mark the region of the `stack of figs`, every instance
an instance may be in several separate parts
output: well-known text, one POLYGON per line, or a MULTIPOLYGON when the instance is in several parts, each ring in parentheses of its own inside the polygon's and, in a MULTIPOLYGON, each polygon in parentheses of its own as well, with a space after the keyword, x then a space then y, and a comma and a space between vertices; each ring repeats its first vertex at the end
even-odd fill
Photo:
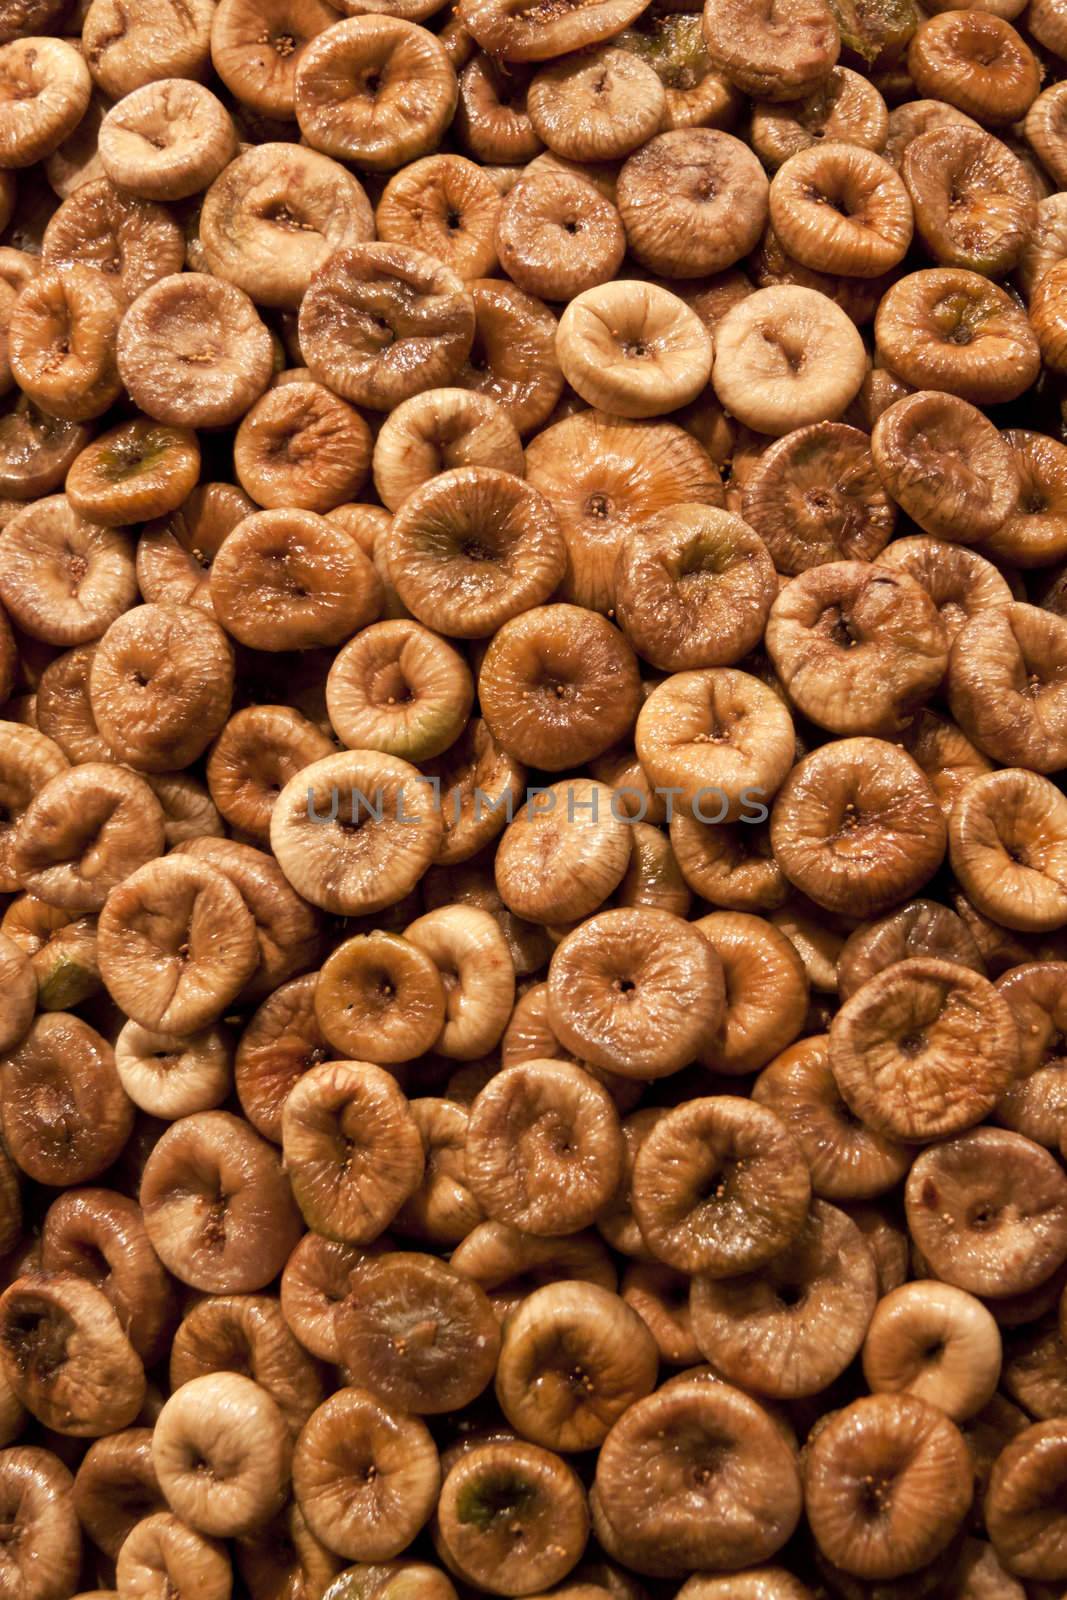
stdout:
POLYGON ((625 0, 0 0, 0 1600, 1066 1600, 1067 1518, 1067 0, 625 0))

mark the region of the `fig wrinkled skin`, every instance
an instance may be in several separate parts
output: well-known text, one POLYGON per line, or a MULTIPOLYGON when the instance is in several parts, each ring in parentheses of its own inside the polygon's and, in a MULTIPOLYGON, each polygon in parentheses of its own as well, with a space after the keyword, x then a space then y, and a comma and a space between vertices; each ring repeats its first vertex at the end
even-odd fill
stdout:
POLYGON ((1067 0, 0 0, 0 1600, 1067 1600, 1067 0))

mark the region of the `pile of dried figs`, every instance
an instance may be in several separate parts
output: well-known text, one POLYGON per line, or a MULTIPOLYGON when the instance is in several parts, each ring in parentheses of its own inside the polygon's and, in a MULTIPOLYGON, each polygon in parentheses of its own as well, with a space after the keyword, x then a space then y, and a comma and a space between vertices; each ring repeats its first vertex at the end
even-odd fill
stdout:
POLYGON ((1065 1600, 1067 1584, 1067 0, 521 0, 0 0, 0 1277, 0 1600, 1065 1600))

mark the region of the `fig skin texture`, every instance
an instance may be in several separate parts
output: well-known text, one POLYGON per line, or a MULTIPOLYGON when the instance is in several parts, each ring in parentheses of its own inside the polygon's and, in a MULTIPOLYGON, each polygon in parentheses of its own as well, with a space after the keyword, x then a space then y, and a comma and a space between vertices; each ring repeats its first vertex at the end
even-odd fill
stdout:
POLYGON ((0 0, 0 1600, 1067 1600, 1067 0, 0 0))

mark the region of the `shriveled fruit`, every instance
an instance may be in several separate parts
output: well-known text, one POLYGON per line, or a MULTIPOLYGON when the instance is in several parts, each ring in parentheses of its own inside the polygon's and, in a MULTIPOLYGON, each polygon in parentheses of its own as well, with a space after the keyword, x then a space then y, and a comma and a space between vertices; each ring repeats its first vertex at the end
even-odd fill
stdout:
POLYGON ((379 748, 418 762, 442 753, 459 737, 469 715, 474 689, 468 668, 458 652, 418 622, 397 619, 362 629, 336 657, 326 683, 327 708, 334 727, 345 744, 354 749, 379 748))
POLYGON ((1018 768, 1006 768, 979 776, 966 786, 950 816, 950 855, 955 872, 978 909, 1006 927, 1030 931, 1057 929, 1067 921, 1063 857, 1067 813, 1061 805, 1062 795, 1048 779, 1018 768))
POLYGON ((4 934, 0 934, 0 1045, 5 1054, 23 1037, 32 1020, 36 1006, 37 992, 37 979, 28 956, 16 943, 4 934))
POLYGON ((1027 1291, 1047 1280, 1067 1258, 1067 1181, 1054 1157, 1032 1141, 1006 1130, 982 1127, 923 1152, 913 1164, 905 1194, 909 1228, 924 1257, 940 1278, 972 1293, 993 1299, 1027 1291))
POLYGON ((73 912, 100 911, 112 887, 162 853, 165 841, 162 807, 143 779, 125 769, 105 763, 85 762, 43 785, 20 819, 12 846, 11 865, 23 888, 48 904, 73 912))
POLYGON ((540 300, 523 292, 505 280, 482 278, 471 281, 470 290, 475 310, 475 334, 467 360, 461 365, 457 381, 465 388, 488 395, 506 410, 519 433, 527 433, 547 420, 560 397, 563 381, 555 353, 556 316, 540 300))
POLYGON ((211 1294, 250 1292, 262 1289, 277 1276, 299 1234, 299 1217, 277 1153, 241 1119, 223 1111, 209 1111, 180 1119, 169 1127, 149 1154, 139 1190, 148 1234, 159 1258, 181 1281, 211 1294))
POLYGON ((293 1461, 293 1493, 309 1526, 330 1548, 350 1560, 383 1562, 403 1552, 430 1515, 441 1479, 437 1451, 426 1427, 416 1418, 400 1414, 371 1393, 350 1386, 329 1398, 311 1416, 297 1441, 293 1461))
POLYGON ((235 422, 267 386, 271 374, 272 356, 270 337, 248 296, 230 284, 203 274, 175 274, 161 279, 137 297, 122 321, 117 349, 119 375, 143 412, 160 422, 178 426, 217 427, 235 422))
POLYGON ((744 485, 740 512, 765 543, 779 571, 792 574, 833 560, 872 560, 892 535, 897 511, 876 474, 868 436, 844 423, 826 422, 795 429, 764 450, 744 485))
MULTIPOLYGON (((373 234, 373 215, 360 181, 339 164, 314 150, 288 143, 266 142, 246 149, 225 167, 208 190, 200 213, 199 240, 212 273, 250 294, 259 305, 297 307, 313 273, 334 249, 367 241, 373 234)), ((321 0, 297 0, 306 25, 314 12, 333 17, 321 0)), ((218 29, 223 29, 242 0, 220 6, 218 29)))
POLYGON ((696 1575, 688 1579, 679 1592, 687 1600, 744 1600, 809 1600, 810 1590, 784 1567, 763 1565, 728 1576, 720 1577, 696 1575))
POLYGON ((1018 1062, 1017 1032, 1009 1008, 987 979, 955 963, 921 957, 899 961, 866 981, 836 1014, 830 1029, 830 1061, 838 1087, 852 1110, 876 1131, 896 1140, 923 1142, 961 1132, 985 1117, 1013 1080, 1018 1062))
POLYGON ((279 1509, 288 1490, 291 1455, 290 1436, 282 1414, 265 1390, 245 1376, 230 1372, 209 1374, 193 1379, 174 1392, 161 1411, 153 1435, 153 1458, 160 1485, 172 1509, 194 1528, 217 1538, 251 1533, 279 1509))
POLYGON ((195 1585, 195 1591, 209 1600, 228 1592, 232 1581, 230 1560, 223 1545, 191 1528, 172 1513, 161 1511, 137 1521, 119 1550, 116 1565, 116 1581, 127 1593, 150 1592, 153 1586, 167 1584, 176 1588, 195 1585))
POLYGON ((1062 1581, 1067 1574, 1067 1549, 1061 1499, 1067 1460, 1067 1431, 1063 1419, 1035 1423, 1007 1445, 993 1468, 985 1504, 986 1517, 995 1549, 1010 1571, 1047 1580, 1062 1581))
POLYGON ((41 256, 51 264, 64 269, 80 263, 102 272, 123 304, 127 304, 161 278, 181 271, 184 254, 182 232, 177 222, 163 206, 126 195, 104 176, 79 184, 50 219, 41 242, 41 256))
POLYGON ((315 1011, 328 1036, 351 1057, 378 1061, 411 1060, 433 1045, 445 1021, 445 991, 433 960, 410 941, 381 931, 349 940, 335 950, 324 965, 316 986, 315 1011))
POLYGON ((732 266, 756 243, 767 217, 767 181, 754 154, 730 134, 707 128, 677 128, 657 135, 626 161, 619 178, 619 207, 631 251, 646 269, 672 277, 692 278, 732 266))
POLYGON ((502 406, 487 394, 460 388, 439 388, 424 391, 397 406, 384 421, 375 444, 373 469, 376 488, 389 509, 397 512, 405 497, 442 471, 464 466, 493 467, 524 476, 524 460, 517 430, 502 406))
POLYGON ((625 638, 607 619, 574 605, 537 606, 502 622, 486 651, 477 687, 487 726, 502 749, 527 765, 551 771, 565 770, 592 760, 629 733, 638 713, 641 692, 638 663, 625 638))
POLYGON ((115 1042, 116 1068, 126 1093, 138 1108, 167 1120, 217 1107, 229 1095, 232 1078, 232 1047, 225 1029, 218 1026, 189 1035, 160 1034, 127 1020, 115 1042))
POLYGON ((431 1256, 413 1251, 367 1257, 351 1274, 347 1295, 338 1313, 337 1328, 342 1358, 368 1388, 403 1411, 432 1415, 461 1408, 478 1395, 491 1380, 499 1351, 499 1330, 487 1296, 477 1284, 431 1256))
POLYGON ((101 164, 115 185, 140 198, 161 201, 179 200, 200 191, 218 175, 235 154, 236 140, 233 124, 223 105, 205 87, 177 76, 142 86, 128 95, 103 118, 98 139, 101 164))
POLYGON ((526 1441, 505 1439, 475 1445, 455 1460, 445 1476, 432 1531, 437 1552, 455 1574, 506 1595, 526 1594, 566 1577, 583 1553, 589 1533, 589 1517, 584 1489, 574 1470, 554 1453, 526 1441))
POLYGON ((369 750, 328 756, 295 773, 279 794, 271 818, 271 848, 293 887, 311 903, 343 916, 372 913, 399 902, 414 886, 433 859, 443 832, 443 820, 416 768, 398 758, 369 750))
POLYGON ((873 738, 855 738, 821 746, 795 765, 776 799, 771 818, 771 840, 777 861, 788 879, 825 910, 856 914, 876 915, 920 889, 936 870, 945 851, 946 824, 932 787, 915 761, 898 747, 873 738))
POLYGON ((378 1236, 421 1181, 424 1164, 422 1142, 404 1096, 389 1073, 367 1062, 343 1061, 312 1066, 295 1084, 283 1106, 282 1142, 293 1195, 306 1220, 326 1236, 350 1243, 368 1243, 378 1236))
POLYGON ((321 513, 357 498, 368 471, 371 445, 368 429, 356 410, 317 383, 293 382, 276 387, 260 398, 243 419, 234 442, 235 471, 243 487, 259 505, 269 508, 300 508, 321 513))
MULTIPOLYGON (((320 1360, 339 1363, 340 1351, 337 1324, 338 1309, 346 1293, 350 1273, 363 1257, 365 1250, 309 1231, 301 1237, 283 1269, 280 1285, 280 1299, 287 1324, 303 1347, 320 1360)), ((368 1248, 374 1250, 387 1250, 393 1242, 385 1235, 368 1248)))
POLYGON ((536 1443, 564 1451, 590 1448, 602 1443, 615 1419, 653 1387, 657 1365, 656 1346, 638 1316, 615 1296, 589 1283, 555 1284, 534 1292, 516 1311, 505 1327, 496 1383, 498 1397, 511 1423, 536 1443))
POLYGON ((434 858, 438 864, 447 866, 465 862, 498 837, 506 826, 509 809, 513 816, 521 799, 525 770, 519 761, 499 748, 483 718, 475 717, 443 756, 426 763, 427 775, 440 783, 440 807, 445 827, 434 858))
POLYGON ((833 302, 814 289, 786 284, 759 290, 729 310, 717 330, 712 382, 720 401, 745 424, 760 432, 781 436, 802 425, 840 418, 859 390, 864 374, 863 344, 855 326, 833 302))
POLYGON ((584 0, 561 16, 540 17, 528 15, 524 8, 513 0, 465 0, 461 13, 463 24, 487 54, 501 57, 507 62, 545 59, 577 50, 610 37, 635 18, 641 9, 636 0, 584 0))
POLYGON ((227 822, 261 845, 269 843, 270 817, 278 794, 290 778, 313 762, 335 752, 329 739, 296 709, 285 705, 258 705, 245 708, 232 716, 214 743, 207 760, 206 777, 212 799, 227 822))
POLYGON ((694 1278, 690 1299, 691 1327, 700 1350, 724 1378, 770 1398, 787 1399, 821 1391, 842 1373, 862 1345, 877 1302, 878 1288, 874 1260, 859 1230, 846 1214, 822 1201, 814 1201, 809 1219, 796 1239, 758 1273, 724 1279, 694 1278))
POLYGON ((796 757, 796 736, 790 713, 777 693, 752 674, 737 668, 711 668, 675 674, 654 687, 637 719, 634 744, 645 774, 665 793, 677 798, 678 809, 702 822, 715 825, 748 816, 780 788, 796 757))
POLYGON ((487 1216, 530 1233, 549 1236, 574 1232, 590 1224, 614 1196, 622 1171, 622 1138, 617 1113, 608 1091, 581 1068, 557 1060, 524 1061, 497 1073, 476 1098, 471 1110, 466 1143, 466 1182, 487 1216))
POLYGON ((110 992, 129 1014, 144 1027, 174 1033, 194 1030, 216 1020, 252 974, 258 961, 254 920, 239 891, 224 874, 206 862, 173 856, 145 864, 110 891, 100 915, 100 969, 110 992))
POLYGON ((335 250, 315 270, 300 306, 299 325, 300 347, 312 375, 350 403, 385 411, 422 390, 447 385, 457 377, 472 346, 475 332, 475 308, 470 292, 456 273, 421 250, 406 245, 379 243, 350 245, 335 250))
POLYGON ((1020 486, 1016 507, 998 532, 984 546, 990 557, 1008 560, 1023 567, 1042 566, 1059 556, 1065 529, 1062 513, 1062 474, 1067 461, 1059 452, 1058 442, 1041 433, 1020 429, 1009 430, 1006 436, 1013 450, 1020 486))
POLYGON ((435 148, 455 109, 457 98, 456 76, 441 44, 428 30, 397 16, 370 14, 339 21, 315 37, 304 50, 295 74, 295 111, 302 133, 311 147, 339 160, 350 160, 372 170, 391 170, 435 148))
POLYGON ((984 976, 985 966, 976 941, 964 922, 947 907, 935 901, 919 898, 877 920, 863 924, 849 937, 838 959, 838 992, 845 1001, 874 975, 902 960, 917 957, 931 957, 956 962, 984 976))
POLYGON ((926 532, 938 538, 969 543, 994 535, 1009 515, 1016 496, 1017 478, 1008 445, 981 412, 957 396, 922 390, 893 403, 876 421, 872 435, 872 450, 876 467, 887 491, 926 532))
POLYGON ((483 1214, 469 1187, 466 1177, 466 1136, 469 1123, 469 1109, 451 1099, 423 1095, 412 1102, 412 1113, 423 1143, 425 1163, 423 1177, 418 1189, 406 1200, 394 1220, 394 1227, 405 1236, 439 1246, 459 1244, 482 1219, 483 1214))
POLYGON ((635 54, 609 46, 599 48, 588 57, 565 59, 540 71, 528 94, 528 112, 538 133, 557 154, 575 161, 604 160, 626 155, 660 130, 668 97, 657 73, 635 54))
POLYGON ((949 701, 958 722, 986 753, 1005 764, 1025 766, 1038 773, 1058 771, 1065 754, 1059 710, 1060 698, 1064 693, 1061 663, 1067 650, 1067 622, 1054 614, 1018 601, 974 617, 961 631, 953 645, 949 665, 949 701))
POLYGON ((61 487, 72 462, 89 441, 90 429, 85 423, 61 420, 41 410, 29 397, 20 394, 15 403, 0 419, 0 491, 23 501, 47 494, 61 487))
POLYGON ((411 163, 389 179, 377 208, 375 222, 380 239, 413 245, 440 259, 467 280, 483 277, 497 266, 495 230, 501 204, 500 190, 486 171, 460 155, 438 153, 411 163))
POLYGON ((11 519, 0 538, 0 561, 3 569, 0 596, 13 619, 32 636, 65 648, 97 640, 137 599, 129 534, 124 530, 100 527, 81 516, 67 497, 58 494, 24 507, 11 519))
POLYGON ((618 814, 607 786, 586 779, 560 781, 537 795, 531 794, 503 834, 494 863, 495 885, 506 907, 517 916, 547 924, 564 924, 595 912, 619 885, 629 863, 632 839, 625 816, 618 814))
POLYGON ((753 146, 768 165, 774 170, 791 156, 825 139, 839 140, 881 152, 890 130, 889 112, 878 89, 859 73, 848 67, 836 66, 811 94, 789 102, 759 101, 754 108, 752 128, 753 146))
POLYGON ((97 1437, 128 1425, 141 1407, 145 1390, 144 1369, 111 1305, 101 1290, 70 1273, 45 1273, 17 1278, 0 1298, 0 1362, 19 1399, 48 1427, 74 1437, 97 1437))
POLYGON ((89 677, 89 697, 95 725, 115 757, 145 773, 171 773, 194 762, 226 722, 233 690, 234 665, 231 647, 220 625, 195 607, 150 604, 131 608, 110 624, 93 655, 89 677))
POLYGON ((910 575, 925 589, 937 608, 950 645, 972 616, 1012 603, 1012 592, 998 570, 985 558, 965 546, 946 544, 939 540, 927 537, 897 539, 878 556, 876 563, 910 575))
POLYGON ((114 1559, 132 1528, 139 1522, 167 1509, 157 1483, 151 1458, 152 1428, 136 1427, 120 1430, 90 1444, 76 1475, 71 1499, 82 1527, 97 1546, 114 1559))
POLYGON ((816 271, 875 278, 897 266, 907 252, 912 236, 912 206, 905 185, 887 160, 857 144, 828 140, 791 155, 775 174, 770 191, 770 220, 782 248, 803 266, 816 271))
POLYGON ((651 283, 617 281, 586 289, 573 298, 561 317, 555 344, 565 378, 588 403, 622 416, 641 418, 663 414, 693 401, 708 381, 712 363, 712 342, 699 318, 682 300, 651 283))
POLYGON ((1025 113, 1037 95, 1041 80, 1037 59, 1013 27, 1003 17, 981 11, 960 15, 950 10, 928 18, 913 35, 908 47, 908 67, 921 94, 934 94, 964 111, 995 124, 1006 123, 1025 113))
POLYGON ((88 1188, 65 1192, 50 1205, 42 1232, 40 1262, 45 1273, 69 1273, 101 1290, 115 1311, 124 1332, 140 1358, 150 1365, 165 1347, 174 1326, 175 1309, 172 1285, 152 1248, 136 1201, 103 1188, 88 1188))
POLYGON ((179 508, 196 486, 201 458, 195 434, 184 428, 168 428, 141 419, 113 428, 80 453, 67 474, 66 494, 74 510, 91 522, 119 526, 161 516, 179 508))
POLYGON ((684 501, 721 507, 724 493, 716 469, 699 443, 673 422, 621 420, 594 409, 551 423, 528 445, 527 478, 552 504, 560 520, 566 548, 566 568, 562 582, 562 598, 605 613, 615 607, 615 563, 624 538, 651 516, 684 501))
POLYGON ((202 835, 179 842, 173 848, 173 855, 189 857, 218 869, 237 889, 254 920, 257 965, 241 994, 242 1001, 257 999, 297 972, 312 965, 320 952, 322 919, 291 887, 274 858, 250 845, 202 835))
POLYGON ((1019 1037, 1020 1059, 1018 1074, 997 1107, 997 1121, 1047 1147, 1054 1148, 1063 1123, 1065 1079, 1063 1065, 1063 1018, 1062 962, 1043 962, 1024 963, 1003 974, 996 985, 1012 1011, 1019 1037))
POLYGON ((804 1464, 806 1510, 820 1551, 837 1566, 867 1580, 898 1578, 921 1568, 949 1544, 966 1514, 972 1491, 969 1453, 959 1430, 940 1410, 910 1395, 872 1395, 834 1414, 814 1439, 804 1464))
POLYGON ((180 508, 165 518, 151 522, 142 531, 138 540, 136 562, 138 584, 145 600, 155 603, 190 604, 213 615, 209 582, 210 567, 223 540, 242 518, 255 509, 255 503, 235 485, 210 481, 195 488, 180 508))
POLYGON ((653 1128, 638 1150, 633 1169, 633 1210, 646 1242, 656 1258, 679 1270, 718 1278, 756 1270, 781 1252, 802 1229, 812 1191, 807 1166, 799 1146, 777 1114, 753 1102, 720 1096, 692 1100, 669 1111, 653 1128))
POLYGON ((0 122, 0 155, 6 168, 25 168, 53 152, 75 128, 89 105, 91 82, 88 69, 80 52, 64 39, 47 37, 14 38, 0 47, 0 66, 5 92, 4 112, 0 122))
POLYGON ((942 269, 912 273, 887 291, 876 316, 876 341, 881 360, 908 383, 919 389, 945 390, 977 405, 991 405, 1015 399, 1032 385, 1041 367, 1040 350, 1030 325, 1008 294, 971 271, 942 269))
POLYGON ((245 517, 224 540, 211 567, 210 592, 217 617, 231 636, 250 648, 277 651, 336 645, 376 618, 380 610, 383 589, 371 562, 347 534, 314 511, 294 506, 259 511, 245 517))
POLYGON ((42 1600, 57 1600, 60 1595, 76 1589, 81 1549, 79 1525, 70 1498, 72 1481, 70 1472, 52 1451, 33 1446, 22 1446, 5 1451, 2 1461, 2 1492, 10 1516, 19 1518, 23 1532, 16 1557, 8 1559, 13 1581, 21 1586, 26 1577, 29 1592, 42 1600))
POLYGON ((754 1399, 729 1384, 683 1376, 633 1405, 615 1425, 601 1449, 597 1463, 593 1507, 601 1543, 605 1533, 628 1565, 650 1575, 681 1577, 694 1570, 735 1569, 767 1559, 787 1541, 799 1518, 802 1496, 795 1454, 770 1417, 754 1399))
POLYGON ((649 519, 622 541, 615 569, 616 608, 620 625, 636 650, 655 667, 668 672, 735 664, 758 642, 777 591, 772 559, 761 538, 739 517, 710 506, 684 503, 649 519))
POLYGON ((940 682, 948 663, 948 638, 931 600, 914 579, 875 564, 829 562, 802 573, 789 584, 772 605, 765 634, 767 651, 793 703, 816 723, 844 736, 900 732, 918 706, 940 682))
POLYGON ((521 612, 546 602, 563 575, 566 552, 558 518, 549 501, 534 487, 511 473, 488 467, 460 467, 438 474, 406 498, 391 528, 386 548, 390 578, 405 604, 424 623, 459 639, 485 637, 521 612))
POLYGON ((0 929, 28 954, 37 982, 38 1007, 42 1011, 53 1012, 71 1008, 100 993, 100 978, 96 919, 88 915, 74 916, 26 893, 11 903, 0 922, 0 929))
POLYGON ((500 1222, 487 1221, 479 1223, 453 1253, 452 1266, 484 1287, 500 1322, 533 1289, 555 1281, 577 1279, 615 1290, 618 1277, 606 1247, 595 1231, 582 1232, 557 1238, 537 1237, 500 1222))
MULTIPOLYGON (((593 291, 617 272, 625 252, 625 233, 615 205, 584 177, 553 163, 531 168, 509 191, 500 204, 494 240, 500 263, 519 288, 530 294, 556 300, 593 291)), ((564 354, 560 335, 557 340, 557 355, 564 354)))
POLYGON ((295 70, 309 41, 338 19, 336 10, 321 0, 275 0, 267 7, 244 0, 223 0, 212 17, 210 44, 212 66, 228 90, 253 112, 268 117, 293 117, 294 111, 295 70))
POLYGON ((446 992, 443 1024, 435 1046, 444 1057, 469 1061, 487 1055, 499 1042, 514 1002, 515 967, 503 932, 490 912, 474 905, 455 904, 436 907, 407 926, 404 938, 432 959, 446 992))
POLYGON ((110 1044, 80 1017, 57 1009, 37 1016, 15 1049, 4 1058, 0 1087, 6 1146, 17 1166, 37 1182, 62 1186, 87 1182, 100 1176, 116 1160, 131 1133, 134 1109, 119 1080, 110 1044))
POLYGON ((930 1402, 958 1421, 981 1410, 993 1395, 1001 1367, 1001 1338, 992 1315, 975 1298, 954 1287, 928 1280, 900 1286, 878 1304, 862 1352, 865 1376, 874 1392, 907 1392, 930 1402))
POLYGON ((808 1003, 808 981, 802 960, 786 936, 759 917, 737 912, 721 911, 698 919, 694 924, 712 946, 723 965, 726 1001, 723 1019, 713 1045, 704 1054, 703 1061, 719 1074, 732 1075, 755 1071, 790 1043, 801 1030, 808 1003))
POLYGON ((972 123, 946 119, 941 125, 932 124, 912 137, 901 155, 901 173, 913 203, 917 234, 939 263, 996 276, 1010 269, 1019 260, 1036 218, 1035 198, 1023 165, 1004 143, 972 123))
POLYGON ((563 938, 549 965, 548 1016, 561 1041, 579 1059, 628 1077, 653 1078, 668 1075, 712 1049, 724 1014, 725 988, 722 964, 713 946, 695 927, 669 912, 642 906, 604 911, 590 918, 563 938))
POLYGON ((14 380, 33 403, 70 421, 85 421, 101 416, 117 399, 124 380, 117 367, 117 337, 123 308, 120 294, 107 277, 78 261, 45 268, 23 288, 13 305, 8 335, 8 353, 14 380))
POLYGON ((14 841, 14 826, 40 786, 67 768, 67 759, 59 745, 37 730, 12 722, 0 727, 0 800, 7 815, 0 829, 0 884, 5 892, 12 893, 19 887, 10 863, 10 854, 14 841))
POLYGON ((813 1192, 821 1198, 841 1203, 872 1198, 892 1189, 905 1176, 911 1159, 908 1149, 860 1122, 843 1102, 830 1066, 828 1035, 812 1035, 788 1047, 767 1066, 753 1085, 753 1099, 777 1112, 799 1144, 810 1167, 813 1192))
POLYGON ((95 80, 106 93, 117 98, 160 75, 199 78, 207 67, 212 14, 210 5, 201 0, 185 7, 171 0, 156 9, 144 0, 137 0, 126 11, 114 0, 93 0, 85 17, 83 39, 95 80))

